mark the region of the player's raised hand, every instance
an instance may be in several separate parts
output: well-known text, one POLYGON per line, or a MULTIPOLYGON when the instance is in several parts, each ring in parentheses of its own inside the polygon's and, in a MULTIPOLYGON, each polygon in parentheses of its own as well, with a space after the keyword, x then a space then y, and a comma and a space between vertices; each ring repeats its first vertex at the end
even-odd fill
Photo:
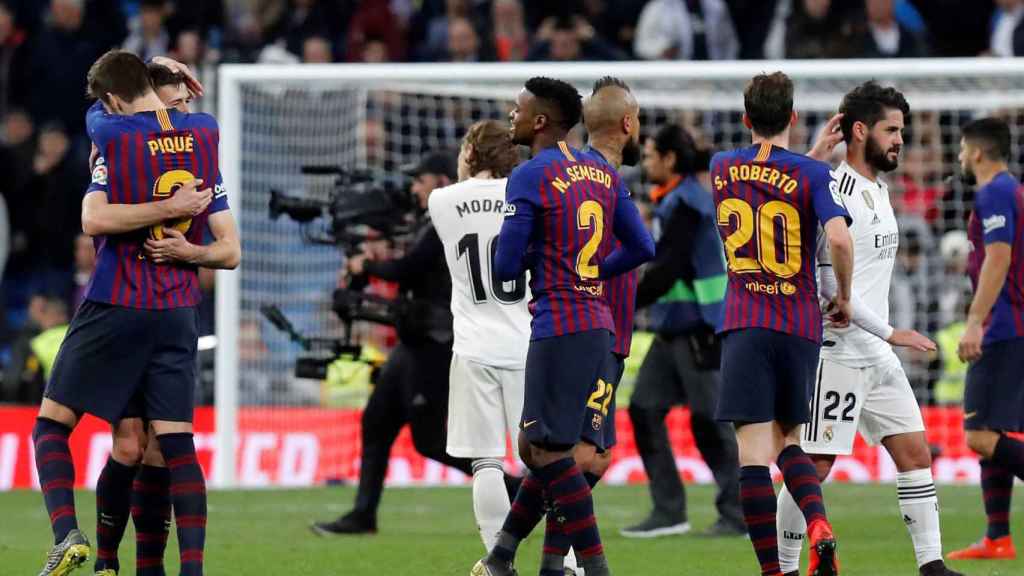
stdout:
POLYGON ((198 97, 203 96, 204 92, 202 84, 188 66, 166 56, 157 56, 152 58, 152 62, 166 67, 175 73, 180 73, 184 75, 186 87, 193 96, 198 97))
POLYGON ((190 243, 181 232, 173 228, 163 227, 164 238, 160 240, 148 239, 143 247, 148 259, 157 264, 164 264, 174 262, 189 262, 195 257, 196 246, 190 243))
POLYGON ((196 179, 191 181, 183 183, 173 196, 166 201, 172 213, 172 218, 193 217, 203 212, 214 198, 212 188, 198 189, 203 183, 203 179, 196 179))
POLYGON ((927 337, 914 330, 900 329, 895 329, 888 340, 889 343, 895 346, 906 347, 923 352, 932 352, 937 350, 937 344, 927 337))
POLYGON ((843 139, 840 123, 843 115, 837 113, 829 119, 816 142, 810 151, 806 155, 820 161, 828 161, 834 149, 843 139))

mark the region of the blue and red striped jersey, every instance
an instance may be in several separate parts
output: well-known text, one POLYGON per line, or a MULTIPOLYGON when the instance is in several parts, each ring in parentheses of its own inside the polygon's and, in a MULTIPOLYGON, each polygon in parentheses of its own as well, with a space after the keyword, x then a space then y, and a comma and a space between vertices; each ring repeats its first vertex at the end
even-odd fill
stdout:
POLYGON ((968 223, 968 236, 972 244, 972 249, 968 263, 968 272, 976 290, 985 254, 985 246, 1001 241, 1011 247, 1011 261, 1004 285, 985 323, 983 344, 987 345, 1004 340, 1024 337, 1024 189, 1009 172, 1002 172, 977 191, 973 210, 968 223))
MULTIPOLYGON (((626 273, 611 278, 606 281, 606 299, 613 318, 615 336, 612 348, 612 352, 624 357, 629 356, 634 325, 638 276, 638 270, 632 270, 626 273)), ((587 148, 586 153, 601 162, 611 171, 616 170, 597 149, 587 148)), ((613 244, 613 249, 619 248, 622 244, 616 239, 613 244)))
MULTIPOLYGON (((228 208, 227 198, 218 167, 219 128, 215 119, 209 114, 185 114, 172 109, 140 113, 128 116, 107 114, 98 101, 87 113, 86 122, 89 135, 102 156, 93 169, 93 178, 87 193, 104 192, 110 203, 133 204, 163 200, 172 196, 181 184, 197 178, 204 180, 204 187, 213 183, 215 190, 214 199, 205 212, 194 218, 164 223, 167 227, 176 227, 192 244, 203 244, 209 215, 228 208)), ((97 255, 97 265, 86 291, 86 299, 121 306, 145 309, 165 309, 197 305, 201 299, 197 266, 181 263, 155 265, 145 258, 143 248, 145 240, 157 232, 151 229, 94 238, 97 255)))
POLYGON ((614 331, 614 324, 606 299, 606 284, 600 273, 602 262, 612 252, 613 224, 616 205, 624 191, 617 173, 584 153, 560 141, 557 146, 544 149, 512 171, 506 187, 506 217, 499 236, 496 262, 501 274, 516 276, 522 271, 510 269, 524 265, 530 272, 531 301, 529 307, 532 315, 531 336, 533 340, 595 329, 614 331), (530 231, 524 254, 514 254, 518 249, 517 228, 526 228, 530 231))
POLYGON ((615 327, 612 352, 623 357, 629 357, 634 326, 637 283, 639 274, 636 269, 607 280, 607 302, 610 309, 615 327))
POLYGON ((849 218, 840 196, 830 168, 827 164, 767 143, 715 154, 711 163, 711 175, 720 234, 723 240, 728 266, 728 283, 722 332, 749 327, 765 328, 821 342, 822 319, 818 304, 815 271, 816 238, 818 226, 836 217, 849 218))

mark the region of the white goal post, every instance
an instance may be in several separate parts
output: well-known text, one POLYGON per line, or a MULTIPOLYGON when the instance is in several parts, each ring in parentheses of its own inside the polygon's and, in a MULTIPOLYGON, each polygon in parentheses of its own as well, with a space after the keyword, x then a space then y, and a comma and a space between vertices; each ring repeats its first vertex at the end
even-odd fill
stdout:
MULTIPOLYGON (((266 207, 246 201, 297 178, 297 166, 307 154, 319 161, 393 169, 430 147, 455 147, 469 121, 483 117, 503 118, 525 79, 546 75, 572 82, 586 95, 593 81, 608 74, 630 82, 644 112, 643 131, 649 133, 667 121, 686 122, 702 133, 702 141, 720 150, 750 141, 740 122, 743 84, 757 73, 783 70, 796 84, 795 108, 810 117, 793 148, 801 151, 850 87, 872 78, 902 89, 917 116, 908 124, 914 138, 905 145, 909 154, 918 144, 929 155, 920 161, 926 176, 907 173, 907 186, 941 189, 955 162, 958 123, 975 116, 999 111, 1013 118, 1014 143, 1019 145, 1024 121, 1024 59, 958 59, 809 61, 551 63, 524 64, 220 65, 217 86, 217 116, 220 126, 220 168, 240 229, 243 251, 240 269, 217 273, 216 310, 215 431, 213 485, 224 488, 240 485, 235 466, 240 441, 239 406, 294 406, 315 403, 315 394, 293 384, 286 372, 291 353, 280 343, 253 352, 251 344, 239 345, 249 327, 247 318, 265 301, 301 301, 304 328, 312 331, 337 329, 326 320, 329 291, 318 302, 315 287, 328 287, 338 256, 322 250, 306 254, 298 251, 275 253, 285 225, 266 225, 266 207), (259 376, 260 385, 250 384, 250 375, 259 376)), ((943 310, 925 310, 920 321, 929 322, 943 310)), ((931 261, 923 274, 934 274, 941 262, 931 261)), ((911 296, 923 289, 909 282, 911 296)), ((926 251, 937 247, 937 240, 923 247, 926 251)), ((955 228, 940 222, 937 231, 955 228)))

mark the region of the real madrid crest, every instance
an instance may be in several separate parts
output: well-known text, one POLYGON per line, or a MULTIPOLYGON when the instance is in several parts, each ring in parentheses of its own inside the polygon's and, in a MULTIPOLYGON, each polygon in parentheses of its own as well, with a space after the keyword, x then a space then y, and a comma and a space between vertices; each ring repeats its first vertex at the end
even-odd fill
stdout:
POLYGON ((829 424, 824 430, 823 435, 824 439, 827 443, 832 441, 834 437, 833 427, 829 424))
POLYGON ((592 419, 592 426, 595 431, 600 430, 603 424, 603 418, 601 414, 595 413, 592 419))

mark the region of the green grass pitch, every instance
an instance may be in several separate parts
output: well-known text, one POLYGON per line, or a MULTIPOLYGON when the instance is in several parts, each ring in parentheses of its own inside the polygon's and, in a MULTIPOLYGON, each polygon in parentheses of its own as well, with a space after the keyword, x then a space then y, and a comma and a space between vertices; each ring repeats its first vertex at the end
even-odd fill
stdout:
MULTIPOLYGON (((330 519, 347 510, 353 499, 353 489, 345 487, 287 491, 235 491, 210 493, 205 572, 211 575, 311 575, 465 576, 484 551, 472 519, 470 491, 465 488, 387 489, 379 518, 380 533, 376 536, 320 538, 307 529, 313 519, 330 519)), ((692 535, 645 541, 623 539, 617 530, 643 516, 649 504, 645 486, 631 487, 599 487, 595 493, 597 512, 612 571, 619 576, 683 576, 687 575, 754 576, 759 572, 747 539, 707 539, 692 535)), ((843 575, 884 576, 914 576, 917 572, 908 534, 899 518, 894 485, 827 485, 826 502, 839 538, 843 575)), ((51 540, 40 494, 22 491, 0 494, 0 575, 30 575, 38 573, 51 540)), ((984 523, 979 490, 975 487, 941 487, 943 544, 947 550, 967 544, 981 535, 984 523)), ((1023 560, 956 563, 952 566, 970 576, 1024 576, 1023 560)), ((697 532, 714 520, 711 488, 689 486, 690 519, 697 532)), ((537 532, 520 547, 518 567, 522 575, 536 574, 542 537, 537 532)), ((76 494, 80 523, 91 540, 95 533, 94 497, 90 491, 76 494)), ((134 536, 130 526, 121 553, 124 574, 134 574, 134 536)), ((167 556, 167 574, 177 574, 177 545, 172 533, 167 556)), ((91 574, 91 570, 83 567, 75 574, 91 574)), ((1014 527, 1021 529, 1019 509, 1014 527)))

